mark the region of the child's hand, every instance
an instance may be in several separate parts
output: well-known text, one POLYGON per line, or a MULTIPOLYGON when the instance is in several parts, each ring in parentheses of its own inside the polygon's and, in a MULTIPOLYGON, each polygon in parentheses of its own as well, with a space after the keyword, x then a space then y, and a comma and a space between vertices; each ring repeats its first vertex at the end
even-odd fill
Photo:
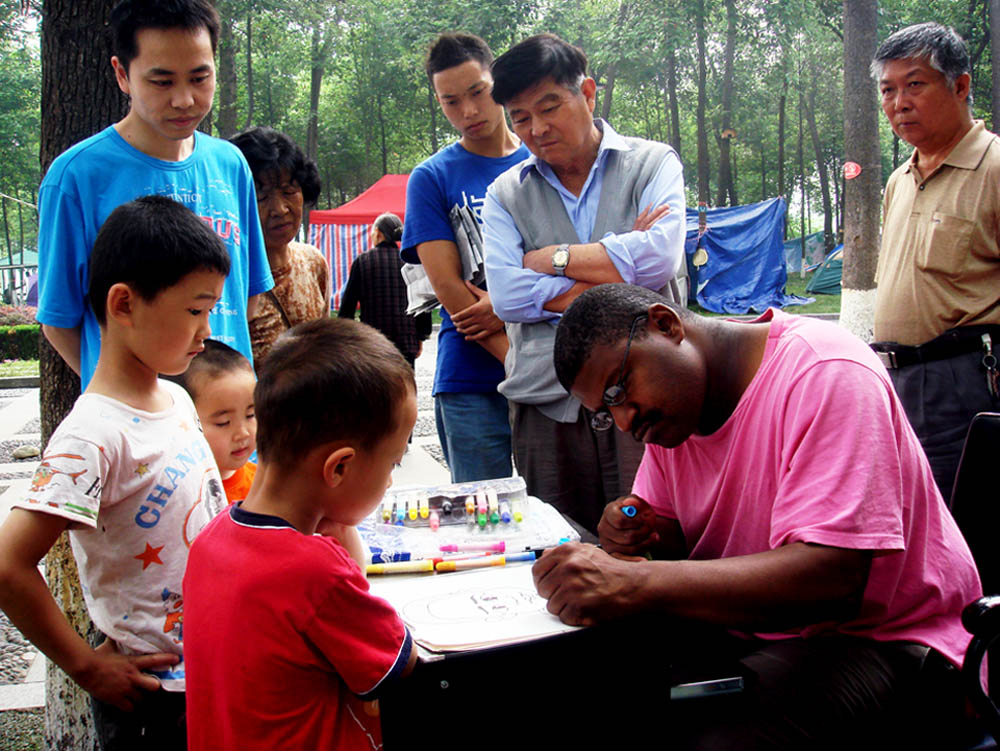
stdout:
POLYGON ((316 533, 325 536, 331 537, 339 541, 359 566, 363 574, 366 568, 366 563, 370 562, 371 555, 367 547, 361 538, 356 528, 345 524, 334 522, 324 517, 317 526, 316 533))
POLYGON ((609 553, 630 556, 641 556, 660 539, 656 529, 656 513, 644 500, 634 495, 628 495, 607 505, 598 526, 598 530, 601 546, 609 553))
POLYGON ((141 671, 174 665, 180 660, 176 654, 164 653, 133 656, 124 655, 117 652, 112 641, 108 639, 94 650, 94 659, 79 675, 73 676, 79 685, 100 701, 111 704, 124 711, 132 711, 136 702, 140 699, 143 691, 154 691, 160 688, 160 680, 141 671))

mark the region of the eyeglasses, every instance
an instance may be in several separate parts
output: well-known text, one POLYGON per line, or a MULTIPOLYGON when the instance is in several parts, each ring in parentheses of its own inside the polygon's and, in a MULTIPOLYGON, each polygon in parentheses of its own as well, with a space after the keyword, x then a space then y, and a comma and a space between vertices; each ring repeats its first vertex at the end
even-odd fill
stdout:
POLYGON ((606 388, 602 396, 603 408, 592 413, 590 419, 591 428, 596 431, 607 431, 614 425, 614 419, 609 408, 619 406, 625 402, 626 392, 624 385, 626 375, 625 371, 631 344, 636 331, 636 324, 641 320, 646 318, 647 314, 643 313, 636 316, 632 321, 619 376, 616 383, 606 388))

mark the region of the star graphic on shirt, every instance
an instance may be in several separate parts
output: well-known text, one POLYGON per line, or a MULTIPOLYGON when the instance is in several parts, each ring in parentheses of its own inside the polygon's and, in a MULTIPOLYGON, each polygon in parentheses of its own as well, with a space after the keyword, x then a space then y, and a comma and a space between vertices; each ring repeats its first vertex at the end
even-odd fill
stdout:
POLYGON ((166 546, 152 547, 147 541, 145 551, 138 555, 134 556, 134 558, 143 562, 143 571, 150 565, 155 564, 163 565, 163 562, 159 556, 160 551, 166 546))
POLYGON ((147 463, 139 463, 135 470, 135 474, 141 477, 145 475, 149 471, 149 467, 147 463))

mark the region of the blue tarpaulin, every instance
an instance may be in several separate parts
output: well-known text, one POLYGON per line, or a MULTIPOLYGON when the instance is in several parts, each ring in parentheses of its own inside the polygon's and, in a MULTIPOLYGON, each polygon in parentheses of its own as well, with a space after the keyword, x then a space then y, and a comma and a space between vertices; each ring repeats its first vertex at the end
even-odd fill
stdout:
POLYGON ((719 313, 744 314, 752 311, 761 312, 770 307, 805 304, 814 300, 785 294, 787 273, 783 242, 784 200, 779 197, 755 204, 728 208, 711 209, 707 213, 707 229, 702 238, 698 237, 698 213, 696 209, 687 209, 687 234, 685 247, 692 284, 698 304, 707 310, 719 313), (707 251, 707 263, 697 268, 692 263, 695 252, 699 247, 707 251))

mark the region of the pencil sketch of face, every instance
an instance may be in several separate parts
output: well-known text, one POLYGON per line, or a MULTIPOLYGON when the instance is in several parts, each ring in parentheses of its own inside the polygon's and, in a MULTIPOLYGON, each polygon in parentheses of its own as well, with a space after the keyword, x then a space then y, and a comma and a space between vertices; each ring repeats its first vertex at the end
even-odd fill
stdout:
POLYGON ((545 612, 545 602, 533 591, 511 587, 499 587, 487 590, 465 590, 453 593, 422 598, 408 603, 404 609, 404 618, 417 622, 455 623, 474 622, 492 622, 505 620, 523 613, 545 612))

